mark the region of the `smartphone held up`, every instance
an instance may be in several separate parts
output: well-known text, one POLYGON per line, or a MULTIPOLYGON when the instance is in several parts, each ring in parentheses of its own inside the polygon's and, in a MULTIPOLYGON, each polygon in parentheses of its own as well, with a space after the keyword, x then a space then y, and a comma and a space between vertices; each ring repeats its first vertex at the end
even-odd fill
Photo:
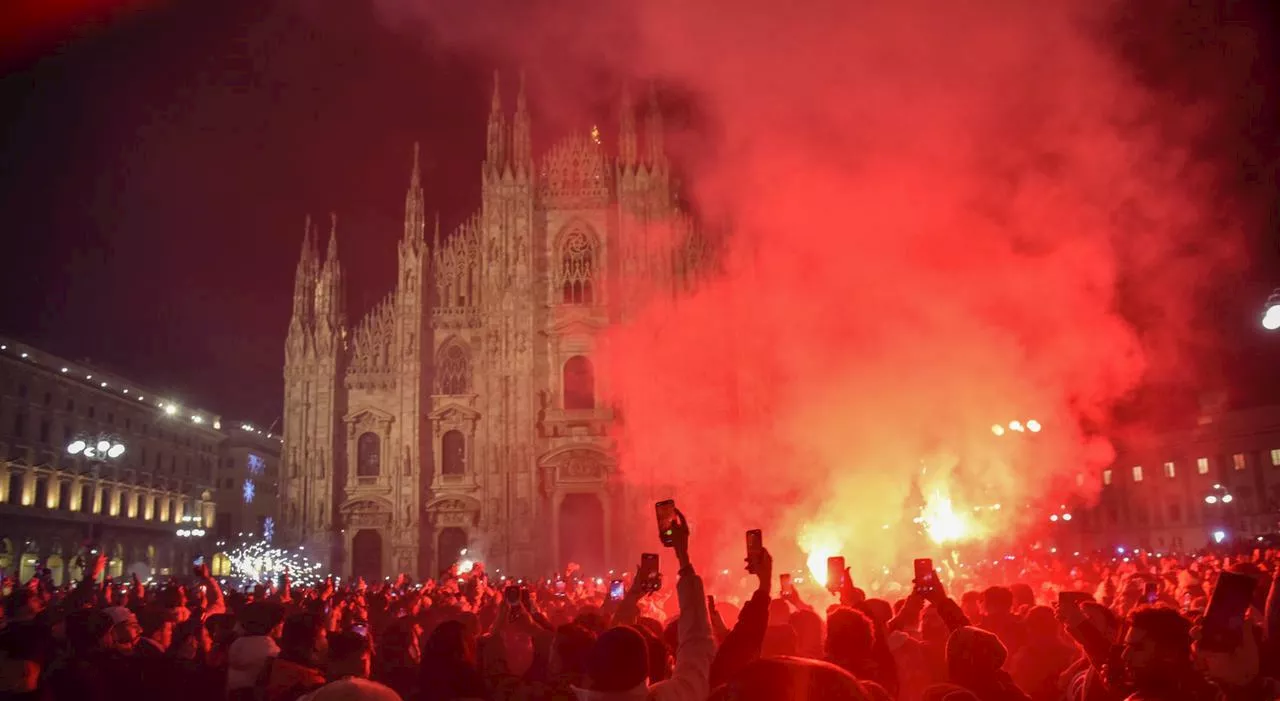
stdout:
POLYGON ((641 557, 641 562, 639 570, 637 573, 638 584, 641 591, 652 593, 661 590, 661 575, 659 569, 659 561, 657 553, 644 553, 641 557))
POLYGON ((746 531, 746 554, 747 572, 751 574, 756 574, 763 548, 762 537, 762 532, 759 528, 746 531))
POLYGON ((1249 576, 1228 571, 1221 573, 1211 596, 1201 624, 1201 637, 1199 645, 1202 649, 1217 652, 1232 652, 1241 646, 1246 629, 1246 615, 1252 602, 1257 582, 1249 576))
POLYGON ((938 582, 937 575, 932 559, 928 558, 920 558, 914 560, 914 582, 916 592, 923 596, 931 595, 937 591, 938 582))
POLYGON ((674 547, 675 541, 675 534, 678 522, 674 500, 669 499, 660 501, 655 504, 655 510, 660 541, 664 547, 674 547))
POLYGON ((839 593, 844 587, 846 574, 845 573, 845 558, 842 556, 834 556, 827 559, 827 575, 826 588, 833 593, 839 593))

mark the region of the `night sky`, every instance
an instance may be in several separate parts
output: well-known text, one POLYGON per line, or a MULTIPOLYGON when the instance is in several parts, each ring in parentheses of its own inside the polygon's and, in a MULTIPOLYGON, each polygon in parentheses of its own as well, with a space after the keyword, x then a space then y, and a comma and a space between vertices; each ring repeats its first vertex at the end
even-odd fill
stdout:
MULTIPOLYGON (((268 424, 280 414, 284 338, 304 217, 309 212, 327 225, 329 210, 338 212, 340 252, 348 273, 349 312, 356 318, 387 291, 394 268, 394 243, 400 236, 412 143, 421 140, 428 210, 439 209, 447 229, 479 204, 479 174, 494 57, 437 48, 423 34, 390 31, 364 2, 196 0, 158 3, 132 11, 95 12, 49 34, 30 34, 18 53, 7 53, 0 88, 0 331, 72 359, 84 359, 224 416, 268 424)), ((1121 43, 1143 75, 1171 95, 1210 96, 1224 107, 1213 136, 1201 149, 1226 165, 1231 192, 1248 212, 1251 266, 1243 276, 1222 281, 1220 298, 1205 301, 1213 313, 1206 367, 1222 368, 1241 401, 1260 402, 1280 389, 1280 338, 1261 335, 1256 321, 1267 292, 1280 285, 1276 175, 1280 118, 1277 96, 1275 2, 1219 3, 1226 11, 1168 11, 1173 3, 1145 2, 1153 14, 1135 21, 1144 28, 1121 43)))

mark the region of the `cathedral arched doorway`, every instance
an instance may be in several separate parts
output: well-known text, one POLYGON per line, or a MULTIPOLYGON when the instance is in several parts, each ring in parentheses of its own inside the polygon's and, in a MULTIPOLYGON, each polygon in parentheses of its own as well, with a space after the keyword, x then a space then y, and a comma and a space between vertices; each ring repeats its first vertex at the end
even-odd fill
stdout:
POLYGON ((598 496, 592 493, 572 493, 564 495, 560 505, 559 522, 559 561, 555 565, 561 569, 571 562, 580 565, 584 573, 597 573, 607 570, 605 559, 605 519, 603 506, 598 496))
POLYGON ((369 529, 362 529, 356 533, 352 540, 352 550, 351 557, 353 578, 363 577, 366 582, 374 582, 382 578, 383 566, 382 559, 383 549, 382 536, 377 530, 369 529))
POLYGON ((465 530, 457 527, 448 527, 441 530, 437 539, 438 550, 437 555, 438 573, 443 573, 454 564, 462 559, 462 551, 468 548, 469 538, 465 530))

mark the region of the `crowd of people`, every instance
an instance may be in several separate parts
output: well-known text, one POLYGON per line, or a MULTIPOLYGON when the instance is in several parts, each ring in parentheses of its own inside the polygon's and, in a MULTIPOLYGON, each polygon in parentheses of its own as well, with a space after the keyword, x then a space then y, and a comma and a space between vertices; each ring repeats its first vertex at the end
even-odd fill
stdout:
POLYGON ((588 578, 566 585, 489 578, 481 567, 417 585, 403 576, 394 581, 295 586, 288 580, 227 593, 203 566, 185 581, 149 586, 135 579, 123 585, 101 577, 105 560, 90 558, 80 582, 62 589, 40 579, 7 583, 0 632, 0 698, 63 701, 118 699, 273 701, 403 700, 408 701, 640 701, 842 701, 1260 701, 1280 698, 1280 588, 1276 584, 1280 551, 1179 557, 1144 554, 1122 560, 1038 561, 986 584, 976 574, 922 576, 902 589, 863 592, 847 574, 832 585, 831 601, 812 605, 794 586, 777 587, 769 551, 761 548, 749 564, 755 589, 739 602, 709 598, 689 555, 690 530, 682 514, 671 538, 678 569, 672 583, 644 560, 623 591, 588 578), (1202 617, 1223 572, 1249 577, 1256 585, 1238 637, 1208 646, 1202 617))

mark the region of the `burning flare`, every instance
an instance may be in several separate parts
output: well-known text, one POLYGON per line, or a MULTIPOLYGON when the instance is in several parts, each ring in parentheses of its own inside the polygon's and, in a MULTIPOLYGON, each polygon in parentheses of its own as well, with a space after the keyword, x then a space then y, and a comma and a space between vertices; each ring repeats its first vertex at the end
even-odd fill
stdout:
POLYGON ((807 554, 806 564, 812 580, 822 586, 827 585, 827 558, 839 555, 842 551, 843 543, 831 530, 830 526, 822 526, 806 525, 801 530, 798 541, 801 551, 807 554))
POLYGON ((923 509, 919 521, 932 541, 940 545, 973 539, 978 535, 975 524, 971 517, 965 514, 956 512, 953 508, 952 500, 940 490, 935 490, 923 509))

